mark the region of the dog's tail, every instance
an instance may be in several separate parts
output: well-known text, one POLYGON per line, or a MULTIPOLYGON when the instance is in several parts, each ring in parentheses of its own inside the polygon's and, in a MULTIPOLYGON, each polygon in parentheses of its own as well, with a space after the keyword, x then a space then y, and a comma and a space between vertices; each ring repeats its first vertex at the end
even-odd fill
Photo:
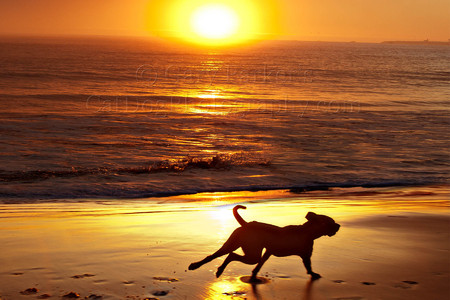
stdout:
POLYGON ((233 214, 236 219, 241 226, 243 226, 247 224, 247 222, 239 215, 238 210, 239 209, 246 209, 246 207, 241 205, 238 205, 233 208, 233 214))

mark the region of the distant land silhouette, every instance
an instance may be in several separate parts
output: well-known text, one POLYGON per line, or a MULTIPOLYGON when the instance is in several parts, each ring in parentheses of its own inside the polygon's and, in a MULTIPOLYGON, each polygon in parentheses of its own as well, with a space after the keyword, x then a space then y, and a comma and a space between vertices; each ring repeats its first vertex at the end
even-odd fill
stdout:
POLYGON ((450 45, 450 39, 447 41, 430 41, 427 39, 428 40, 418 41, 385 41, 381 43, 388 44, 401 44, 420 45, 450 45))

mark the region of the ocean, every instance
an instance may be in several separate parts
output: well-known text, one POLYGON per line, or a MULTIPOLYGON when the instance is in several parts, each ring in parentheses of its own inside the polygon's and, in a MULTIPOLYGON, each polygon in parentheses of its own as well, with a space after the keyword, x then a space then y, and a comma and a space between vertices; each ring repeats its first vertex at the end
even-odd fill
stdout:
POLYGON ((0 42, 0 203, 73 199, 120 199, 158 197, 206 192, 285 189, 299 192, 337 187, 373 187, 447 184, 449 177, 450 48, 446 46, 276 41, 231 48, 200 48, 155 40, 123 38, 3 38, 0 42))

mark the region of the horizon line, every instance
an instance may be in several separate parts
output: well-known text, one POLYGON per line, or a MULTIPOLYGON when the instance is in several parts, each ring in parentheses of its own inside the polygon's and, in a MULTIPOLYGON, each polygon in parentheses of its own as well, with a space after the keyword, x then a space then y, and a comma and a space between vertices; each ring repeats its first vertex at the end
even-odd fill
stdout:
MULTIPOLYGON (((168 41, 174 38, 169 37, 164 37, 152 35, 124 34, 117 35, 109 34, 66 34, 48 33, 44 34, 26 33, 0 33, 0 38, 110 38, 115 39, 129 38, 153 40, 168 41)), ((292 39, 280 38, 262 39, 254 38, 247 41, 262 42, 312 42, 335 43, 350 43, 371 44, 394 43, 421 43, 425 44, 427 43, 431 44, 436 43, 450 44, 450 37, 447 41, 443 40, 431 40, 427 39, 419 40, 397 39, 393 40, 367 41, 361 41, 349 39, 347 40, 338 40, 316 39, 292 39)))

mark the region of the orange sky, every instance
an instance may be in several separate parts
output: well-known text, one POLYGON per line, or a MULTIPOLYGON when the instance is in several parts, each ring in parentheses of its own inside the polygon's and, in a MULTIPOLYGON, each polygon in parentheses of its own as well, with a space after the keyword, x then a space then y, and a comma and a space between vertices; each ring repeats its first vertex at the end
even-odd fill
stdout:
MULTIPOLYGON (((450 0, 283 0, 239 0, 255 8, 250 14, 259 16, 259 35, 285 39, 343 41, 351 40, 375 42, 386 40, 421 40, 426 39, 447 41, 450 37, 450 0)), ((91 34, 100 35, 151 35, 157 32, 161 34, 176 34, 177 28, 172 25, 177 22, 167 15, 168 7, 180 5, 184 0, 64 0, 0 0, 0 34, 41 35, 91 34)))

